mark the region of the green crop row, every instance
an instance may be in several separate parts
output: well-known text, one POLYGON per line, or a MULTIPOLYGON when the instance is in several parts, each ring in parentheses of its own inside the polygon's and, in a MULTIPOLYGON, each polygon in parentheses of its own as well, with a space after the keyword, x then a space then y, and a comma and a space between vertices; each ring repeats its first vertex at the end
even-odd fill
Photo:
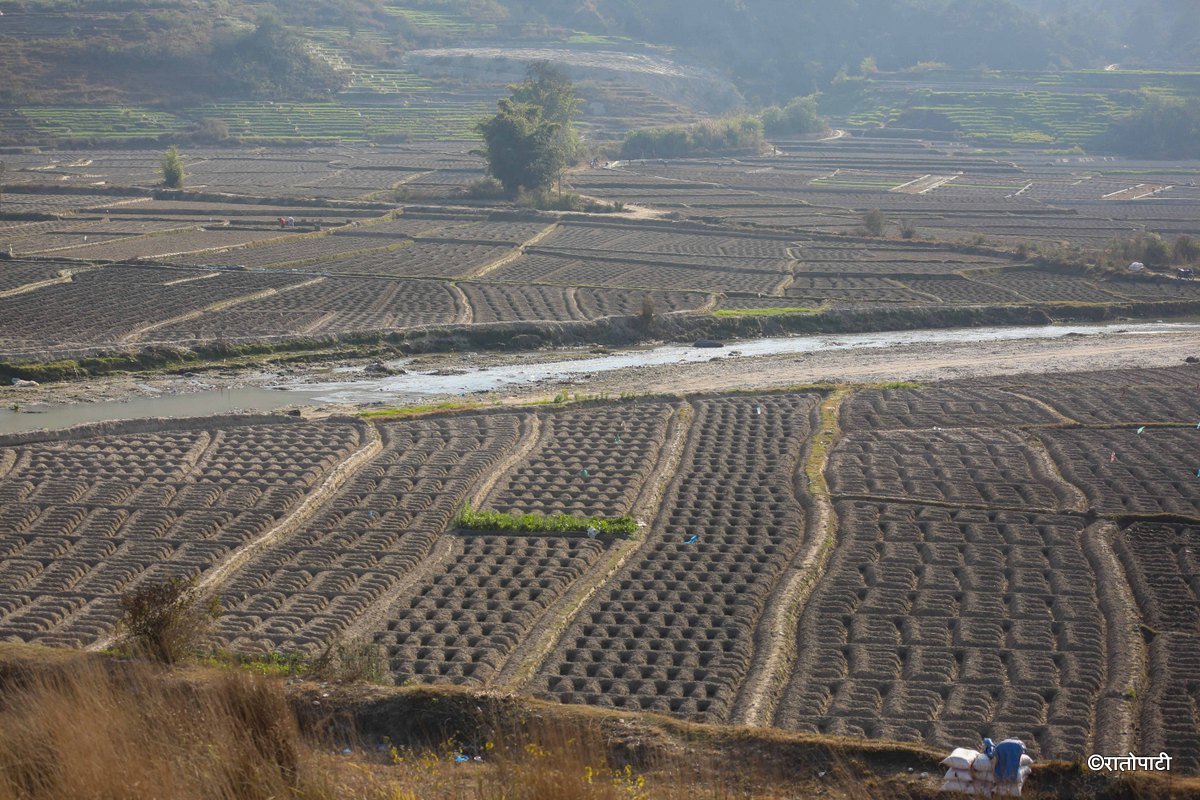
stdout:
POLYGON ((486 531, 559 534, 595 531, 597 535, 629 537, 637 532, 637 523, 632 517, 626 516, 611 518, 588 518, 565 514, 510 514, 493 511, 477 511, 465 504, 453 521, 456 526, 463 529, 486 531))

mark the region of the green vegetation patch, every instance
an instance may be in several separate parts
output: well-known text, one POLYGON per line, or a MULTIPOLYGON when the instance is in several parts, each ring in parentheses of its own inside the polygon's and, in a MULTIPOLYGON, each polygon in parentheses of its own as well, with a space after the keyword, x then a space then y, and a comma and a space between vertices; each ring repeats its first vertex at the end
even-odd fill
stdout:
POLYGON ((784 315, 816 313, 822 309, 810 307, 786 307, 774 307, 743 309, 725 309, 714 311, 713 315, 717 317, 764 317, 784 315))
POLYGON ((630 537, 638 531, 637 521, 629 516, 610 518, 588 518, 565 514, 511 514, 493 511, 477 511, 465 504, 453 521, 457 527, 469 530, 530 533, 559 534, 586 532, 593 528, 598 535, 630 537))

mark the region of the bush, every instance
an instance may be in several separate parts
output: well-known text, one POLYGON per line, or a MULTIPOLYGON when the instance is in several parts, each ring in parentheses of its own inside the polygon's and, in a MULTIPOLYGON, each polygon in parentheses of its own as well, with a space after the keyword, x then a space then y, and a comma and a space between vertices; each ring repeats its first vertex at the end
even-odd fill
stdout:
POLYGON ((888 221, 887 217, 879 210, 871 210, 864 213, 862 217, 863 228, 869 234, 873 236, 882 236, 885 232, 888 221))
POLYGON ((750 116, 737 116, 704 121, 688 126, 677 126, 642 129, 630 132, 622 144, 621 153, 623 158, 673 158, 747 151, 757 152, 764 147, 763 124, 758 118, 750 116))
POLYGON ((389 683, 391 675, 386 653, 381 646, 366 640, 356 640, 348 642, 332 642, 313 663, 307 675, 318 680, 348 683, 358 682, 379 683, 389 683))
POLYGON ((766 134, 777 135, 802 135, 822 132, 828 129, 828 125, 818 112, 816 95, 795 98, 782 108, 775 106, 767 107, 760 115, 766 134))
POLYGON ((143 584, 121 596, 120 601, 122 616, 118 627, 125 635, 125 645, 137 654, 164 663, 175 663, 196 655, 208 639, 215 621, 222 612, 217 598, 203 599, 194 579, 175 577, 164 582, 143 584))
POLYGON ((464 192, 468 198, 475 199, 496 199, 505 196, 506 192, 503 186, 499 181, 492 177, 484 177, 470 182, 465 186, 464 192))
POLYGON ((163 180, 163 185, 168 188, 178 189, 183 187, 185 172, 182 158, 177 146, 171 145, 161 159, 160 170, 163 180))

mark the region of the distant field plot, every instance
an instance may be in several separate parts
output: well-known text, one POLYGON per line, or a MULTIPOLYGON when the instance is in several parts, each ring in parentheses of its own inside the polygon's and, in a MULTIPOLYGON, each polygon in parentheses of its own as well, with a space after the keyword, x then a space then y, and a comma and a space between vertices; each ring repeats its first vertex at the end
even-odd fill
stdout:
POLYGON ((1118 423, 1179 423, 1194 425, 1200 421, 1200 386, 1194 385, 1186 387, 1169 385, 1149 387, 1093 387, 1085 385, 1075 386, 1047 387, 1041 388, 1035 386, 1022 390, 1027 394, 1044 402, 1066 416, 1086 425, 1106 425, 1118 423))
POLYGON ((59 278, 65 271, 73 266, 64 263, 7 261, 0 263, 0 294, 11 292, 30 285, 59 278))
POLYGON ((557 284, 586 287, 618 287, 678 290, 758 292, 771 294, 787 276, 781 272, 710 268, 658 258, 654 264, 613 260, 574 258, 539 252, 529 253, 489 274, 489 279, 500 282, 557 284))
POLYGON ((466 278, 512 252, 513 248, 507 245, 480 244, 451 241, 422 241, 392 249, 376 250, 356 255, 320 262, 319 269, 328 274, 365 275, 393 277, 466 278))
POLYGON ((1004 304, 1022 301, 1024 298, 1013 292, 1000 287, 958 276, 947 276, 932 278, 916 278, 906 277, 901 280, 903 284, 918 293, 930 296, 948 304, 1004 304))
POLYGON ((203 273, 170 270, 109 267, 80 273, 71 282, 51 285, 27 293, 0 299, 0 353, 7 355, 38 352, 57 348, 82 348, 119 343, 142 328, 194 312, 211 305, 293 285, 304 280, 295 275, 227 272, 213 278, 178 282, 180 278, 200 277, 203 273))
POLYGON ((118 596, 141 583, 181 575, 196 578, 271 529, 341 460, 356 448, 366 433, 364 424, 347 420, 290 424, 284 418, 243 423, 237 420, 166 423, 160 432, 70 437, 53 435, 19 444, 0 444, 0 462, 7 465, 0 480, 0 638, 81 647, 112 633, 119 615, 118 596))
POLYGON ((761 238, 714 233, 697 233, 692 231, 603 225, 563 224, 539 244, 545 248, 576 251, 594 250, 609 254, 621 253, 632 256, 642 254, 714 256, 735 259, 740 258, 789 260, 789 242, 785 239, 761 238))
POLYGON ((1074 757, 1090 745, 1094 708, 1106 674, 1104 620, 1098 610, 1097 577, 1084 554, 1082 522, 1076 518, 1002 511, 945 509, 906 504, 842 502, 837 505, 841 533, 838 546, 799 623, 799 659, 774 722, 782 727, 809 732, 921 742, 941 748, 990 734, 1020 737, 1037 757, 1074 757))
POLYGON ((1155 281, 1128 281, 1114 280, 1103 284, 1104 290, 1136 301, 1179 300, 1191 300, 1200 299, 1200 282, 1169 279, 1163 279, 1155 281))
POLYGON ((654 313, 667 313, 698 310, 709 301, 709 295, 700 292, 670 291, 645 292, 583 287, 576 292, 576 302, 586 319, 594 319, 607 316, 631 316, 641 314, 645 308, 644 301, 649 301, 654 313))
POLYGON ((875 277, 850 277, 840 278, 804 275, 798 275, 785 289, 785 297, 805 301, 818 302, 822 300, 837 300, 861 302, 929 302, 930 298, 912 290, 897 282, 875 277))
POLYGON ((648 301, 655 314, 697 309, 707 302, 707 295, 693 292, 674 292, 584 288, 549 285, 485 284, 463 282, 458 285, 467 296, 473 310, 473 321, 478 323, 523 320, 551 320, 555 321, 590 320, 610 316, 631 316, 643 313, 643 301, 648 301))
POLYGON ((950 388, 939 386, 919 389, 900 388, 878 389, 864 389, 856 393, 841 406, 841 428, 851 432, 894 429, 1008 427, 1057 423, 1062 421, 1035 402, 996 389, 950 388))
POLYGON ((293 291, 243 303, 231 308, 203 314, 154 331, 148 338, 161 341, 249 338, 289 335, 315 335, 327 333, 350 333, 391 330, 454 322, 459 314, 453 292, 448 285, 438 282, 348 278, 327 279, 293 291))
POLYGON ((993 272, 972 278, 979 282, 998 287, 1035 302, 1090 303, 1107 303, 1120 299, 1118 295, 1101 288, 1086 278, 1032 270, 1015 270, 1002 272, 993 272))
POLYGON ((244 247, 213 253, 203 253, 174 259, 174 263, 188 263, 201 265, 209 263, 234 263, 254 268, 265 267, 285 267, 318 264, 343 258, 353 254, 396 248, 404 245, 404 239, 387 239, 349 234, 314 236, 285 231, 276 230, 258 232, 258 237, 270 241, 250 247, 244 247))
MULTIPOLYGON (((301 529, 274 548, 264 551, 231 576, 222 593, 227 610, 220 620, 220 634, 229 645, 245 650, 297 649, 315 654, 336 640, 379 631, 385 611, 398 599, 432 551, 472 486, 516 444, 522 420, 516 414, 494 414, 389 423, 381 426, 382 450, 340 489, 301 529)), ((445 609, 446 623, 451 619, 451 609, 445 609)))
POLYGON ((833 493, 1012 508, 1058 510, 1066 508, 1067 494, 1041 467, 1031 446, 1015 432, 1002 430, 953 429, 937 431, 892 431, 852 433, 839 442, 830 459, 829 478, 833 493))
POLYGON ((74 248, 68 253, 75 258, 118 261, 141 259, 154 259, 183 264, 190 263, 218 263, 222 264, 241 263, 235 259, 226 260, 220 252, 208 256, 194 255, 223 248, 253 243, 278 237, 278 231, 262 230, 228 230, 220 228, 210 229, 197 225, 186 230, 139 238, 122 238, 115 241, 90 244, 74 248))
POLYGON ((612 578, 568 628, 555 651, 544 661, 530 688, 558 700, 635 710, 657 710, 715 722, 727 719, 749 665, 758 618, 779 574, 804 542, 804 513, 795 487, 799 453, 807 434, 814 396, 800 395, 736 396, 697 400, 695 420, 679 471, 666 496, 657 523, 629 564, 612 578))
POLYGON ((333 144, 403 137, 419 140, 472 140, 478 138, 472 126, 481 118, 494 110, 490 103, 480 101, 474 104, 444 105, 420 104, 407 106, 383 105, 344 105, 336 102, 284 103, 235 102, 210 105, 186 111, 189 116, 222 119, 228 126, 231 134, 245 140, 287 140, 324 141, 333 144))
MULTIPOLYGON (((185 220, 150 220, 119 218, 115 220, 106 217, 99 220, 77 221, 65 221, 46 227, 37 235, 21 237, 8 241, 16 254, 55 254, 70 258, 77 258, 91 252, 91 248, 104 243, 135 240, 137 245, 152 250, 152 245, 138 237, 196 230, 196 226, 185 220)), ((0 248, 6 241, 4 234, 0 231, 0 248)))
POLYGON ((1200 482, 1197 446, 1200 442, 1200 430, 1193 428, 1149 428, 1139 434, 1134 426, 1104 430, 1047 430, 1039 433, 1066 479, 1083 490, 1092 506, 1101 511, 1111 513, 1159 514, 1167 513, 1200 518, 1200 482))
POLYGON ((184 125, 184 121, 169 113, 136 108, 97 107, 23 107, 17 110, 37 131, 56 138, 69 139, 104 139, 111 140, 152 138, 178 130, 184 125))
POLYGON ((542 432, 536 449, 499 481, 484 502, 487 507, 508 513, 566 513, 589 517, 615 517, 628 514, 644 482, 656 463, 666 435, 667 423, 675 407, 671 403, 624 404, 618 408, 608 406, 540 412, 538 416, 542 432))

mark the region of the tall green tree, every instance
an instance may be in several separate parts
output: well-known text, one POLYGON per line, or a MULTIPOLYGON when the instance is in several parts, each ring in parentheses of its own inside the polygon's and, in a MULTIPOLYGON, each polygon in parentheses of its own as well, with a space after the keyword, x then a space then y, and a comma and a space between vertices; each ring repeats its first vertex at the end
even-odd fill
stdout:
POLYGON ((575 159, 579 150, 579 138, 573 123, 581 103, 572 83, 561 69, 547 62, 537 62, 529 66, 526 82, 509 87, 513 96, 498 101, 498 113, 477 126, 484 139, 489 171, 509 192, 522 188, 533 191, 545 191, 575 159))
POLYGON ((561 126, 560 130, 570 147, 568 156, 574 157, 578 139, 573 124, 582 102, 577 95, 574 86, 563 69, 549 62, 541 61, 528 65, 526 82, 508 87, 514 101, 540 107, 544 118, 561 126))
POLYGON ((171 145, 163 155, 160 165, 160 172, 162 176, 164 186, 175 189, 182 188, 185 176, 184 164, 180 153, 176 145, 171 145))
POLYGON ((542 191, 549 188, 569 163, 559 124, 544 118, 540 107, 506 98, 498 101, 498 114, 480 123, 478 128, 484 139, 489 173, 511 192, 522 188, 533 191, 542 191))

